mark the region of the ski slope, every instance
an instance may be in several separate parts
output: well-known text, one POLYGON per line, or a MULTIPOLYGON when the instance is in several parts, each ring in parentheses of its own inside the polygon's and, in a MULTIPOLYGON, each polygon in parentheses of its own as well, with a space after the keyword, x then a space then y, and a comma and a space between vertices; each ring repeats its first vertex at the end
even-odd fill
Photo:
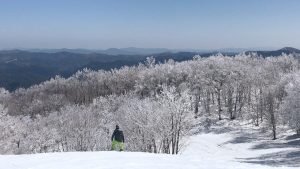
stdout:
MULTIPOLYGON (((296 149, 294 148, 272 148, 257 150, 253 150, 250 148, 257 144, 252 142, 230 143, 234 136, 232 133, 214 134, 216 133, 207 133, 189 137, 188 145, 180 155, 154 154, 149 153, 133 152, 79 152, 57 153, 38 154, 28 155, 4 155, 0 156, 0 169, 253 169, 251 168, 260 169, 278 168, 278 167, 270 165, 253 164, 245 161, 245 159, 256 157, 264 154, 273 153, 284 151, 291 151, 296 149)), ((281 166, 280 169, 290 168, 285 166, 281 166)))

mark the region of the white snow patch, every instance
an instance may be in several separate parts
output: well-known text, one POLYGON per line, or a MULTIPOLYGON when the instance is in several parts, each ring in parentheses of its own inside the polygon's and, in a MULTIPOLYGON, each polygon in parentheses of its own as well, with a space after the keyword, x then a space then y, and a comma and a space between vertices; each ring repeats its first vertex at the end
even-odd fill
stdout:
MULTIPOLYGON (((157 154, 136 152, 79 152, 57 153, 38 154, 28 155, 4 155, 0 156, 0 169, 184 169, 251 169, 253 168, 258 169, 279 168, 264 165, 245 163, 240 160, 242 158, 256 157, 263 154, 279 151, 278 149, 272 149, 254 150, 248 149, 254 145, 253 143, 245 143, 233 144, 229 142, 233 137, 231 133, 221 134, 208 133, 192 136, 189 140, 189 144, 180 155, 157 154)), ((281 169, 290 167, 280 167, 281 169)), ((288 151, 288 148, 283 149, 288 151)))

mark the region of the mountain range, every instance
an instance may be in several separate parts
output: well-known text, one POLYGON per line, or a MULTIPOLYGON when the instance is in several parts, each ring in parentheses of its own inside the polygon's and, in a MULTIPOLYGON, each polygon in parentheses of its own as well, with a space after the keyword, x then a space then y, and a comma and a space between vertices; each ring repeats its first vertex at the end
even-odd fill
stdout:
MULTIPOLYGON (((188 50, 185 52, 160 48, 154 48, 150 49, 142 48, 123 48, 121 49, 115 48, 104 50, 72 49, 41 49, 19 50, 4 50, 0 51, 0 87, 3 87, 8 90, 12 91, 21 87, 26 88, 50 79, 51 78, 57 75, 64 77, 68 77, 75 73, 75 72, 84 68, 88 68, 94 70, 104 69, 105 70, 109 70, 113 68, 119 68, 123 66, 129 66, 136 65, 145 61, 147 57, 153 56, 157 62, 164 62, 165 60, 172 59, 176 61, 183 61, 192 59, 196 55, 201 55, 203 58, 221 52, 219 51, 214 51, 200 52, 188 50)), ((298 49, 288 47, 273 51, 249 51, 245 53, 255 52, 264 57, 271 56, 277 56, 283 53, 300 53, 298 49)), ((230 55, 234 55, 239 52, 226 50, 222 54, 230 55)))
POLYGON ((70 49, 66 48, 56 49, 23 49, 23 50, 31 52, 51 53, 64 52, 76 53, 85 54, 89 54, 94 53, 112 55, 145 55, 161 53, 170 52, 174 52, 177 50, 173 50, 164 48, 143 48, 129 47, 127 48, 111 48, 103 50, 99 49, 70 49))
POLYGON ((254 52, 258 54, 260 56, 266 57, 273 56, 278 56, 284 53, 287 54, 291 54, 295 53, 300 54, 300 50, 295 48, 289 47, 285 47, 283 48, 278 50, 268 51, 247 51, 246 54, 248 54, 252 52, 254 52))

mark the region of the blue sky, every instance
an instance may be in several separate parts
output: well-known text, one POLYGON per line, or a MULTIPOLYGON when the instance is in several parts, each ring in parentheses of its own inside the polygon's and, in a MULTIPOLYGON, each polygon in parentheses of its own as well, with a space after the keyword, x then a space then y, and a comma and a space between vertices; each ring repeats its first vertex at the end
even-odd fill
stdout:
POLYGON ((51 0, 47 1, 41 0, 0 0, 0 48, 84 48, 101 49, 113 47, 142 47, 151 48, 155 47, 166 48, 188 48, 203 49, 236 48, 271 47, 278 48, 286 46, 300 47, 300 0, 51 0))

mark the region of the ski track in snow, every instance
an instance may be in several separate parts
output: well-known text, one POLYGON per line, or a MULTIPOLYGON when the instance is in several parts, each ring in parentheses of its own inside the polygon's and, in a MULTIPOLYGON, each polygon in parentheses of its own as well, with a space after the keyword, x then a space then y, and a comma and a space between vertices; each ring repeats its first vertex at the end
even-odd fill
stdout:
POLYGON ((283 169, 290 167, 274 167, 265 165, 246 163, 241 160, 246 158, 257 157, 264 154, 278 152, 284 150, 289 150, 292 148, 280 148, 256 150, 249 149, 255 144, 253 143, 245 143, 233 144, 229 142, 234 137, 229 133, 221 134, 208 133, 189 137, 188 145, 180 155, 157 154, 136 152, 113 152, 109 151, 95 152, 78 152, 56 153, 50 153, 27 155, 0 155, 0 169, 253 169, 251 168, 260 169, 278 168, 283 169))

